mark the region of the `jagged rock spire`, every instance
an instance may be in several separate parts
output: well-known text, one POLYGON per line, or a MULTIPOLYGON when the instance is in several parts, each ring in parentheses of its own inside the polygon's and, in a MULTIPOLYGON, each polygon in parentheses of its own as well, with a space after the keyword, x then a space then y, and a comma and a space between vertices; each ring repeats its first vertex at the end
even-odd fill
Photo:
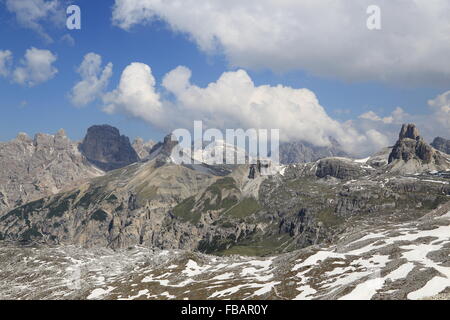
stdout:
POLYGON ((407 138, 415 140, 419 140, 421 139, 419 131, 415 124, 403 124, 402 128, 399 135, 399 140, 403 140, 403 139, 407 138))

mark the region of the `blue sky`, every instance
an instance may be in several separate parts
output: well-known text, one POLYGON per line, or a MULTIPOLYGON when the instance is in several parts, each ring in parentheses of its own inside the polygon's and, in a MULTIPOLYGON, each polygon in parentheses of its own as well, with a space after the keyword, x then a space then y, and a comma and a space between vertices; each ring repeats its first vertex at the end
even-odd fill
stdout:
MULTIPOLYGON (((33 28, 18 21, 17 14, 7 9, 6 0, 0 2, 0 50, 10 50, 13 55, 12 70, 18 66, 28 48, 34 48, 51 51, 58 59, 52 64, 59 72, 49 80, 32 87, 14 82, 10 77, 0 77, 0 141, 12 139, 21 131, 29 133, 44 132, 52 133, 63 127, 72 139, 81 139, 89 125, 107 123, 115 126, 132 139, 138 136, 148 139, 161 139, 166 132, 164 127, 157 127, 146 119, 130 115, 121 107, 119 112, 105 113, 103 99, 98 99, 82 107, 76 107, 71 102, 69 94, 76 83, 81 79, 76 71, 87 53, 96 53, 102 57, 103 66, 110 61, 113 65, 113 73, 104 91, 113 91, 119 84, 122 72, 131 62, 140 62, 151 67, 158 91, 165 75, 178 66, 185 66, 191 70, 190 84, 203 88, 219 79, 224 72, 244 69, 253 81, 256 87, 264 85, 275 86, 279 84, 296 89, 307 88, 315 94, 329 117, 341 123, 350 120, 357 122, 361 114, 371 111, 381 117, 386 117, 399 106, 406 113, 415 117, 430 113, 427 102, 448 90, 450 82, 442 81, 435 83, 424 81, 412 84, 395 81, 381 81, 372 77, 351 79, 339 74, 325 74, 321 71, 315 72, 314 68, 294 66, 285 70, 279 70, 263 62, 256 67, 234 57, 224 44, 221 49, 208 53, 196 39, 196 33, 188 28, 181 32, 173 27, 176 21, 162 19, 151 23, 136 23, 128 29, 113 23, 112 13, 115 0, 91 1, 87 0, 71 1, 81 8, 82 30, 70 30, 45 19, 38 22, 54 42, 48 41, 33 28), (74 40, 73 46, 61 38, 69 34, 74 40)), ((357 130, 377 129, 382 133, 387 128, 368 124, 357 130)), ((62 8, 67 8, 68 2, 58 1, 62 8)), ((334 64, 339 64, 341 60, 335 60, 334 64)), ((330 53, 330 60, 336 58, 330 53)))

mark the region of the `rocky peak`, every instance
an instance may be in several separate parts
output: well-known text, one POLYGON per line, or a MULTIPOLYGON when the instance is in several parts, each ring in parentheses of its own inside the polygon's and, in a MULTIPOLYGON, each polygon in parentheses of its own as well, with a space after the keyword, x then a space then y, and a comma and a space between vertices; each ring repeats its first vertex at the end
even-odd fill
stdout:
POLYGON ((169 135, 166 135, 163 141, 164 142, 160 142, 153 146, 153 147, 150 151, 150 155, 153 155, 162 154, 165 156, 170 156, 174 147, 179 144, 179 143, 172 134, 167 134, 169 135))
POLYGON ((32 142, 31 138, 29 137, 27 133, 21 132, 20 132, 15 139, 17 141, 25 142, 28 143, 32 142))
POLYGON ((54 140, 54 136, 53 136, 49 134, 41 133, 37 133, 34 137, 34 146, 50 146, 53 144, 54 140))
POLYGON ((440 137, 436 137, 431 144, 431 146, 438 150, 447 154, 450 154, 450 140, 440 137))
POLYGON ((67 135, 65 130, 64 129, 60 129, 60 131, 59 129, 55 136, 55 138, 67 138, 67 135))
POLYGON ((79 146, 80 150, 88 160, 99 168, 105 171, 114 170, 131 164, 139 161, 139 157, 131 145, 129 138, 123 135, 122 136, 117 128, 107 125, 96 125, 89 128, 87 133, 83 141, 79 146))
POLYGON ((296 141, 286 142, 280 143, 280 162, 283 164, 290 164, 301 163, 314 162, 320 159, 331 157, 350 157, 350 155, 344 151, 341 145, 334 138, 330 137, 331 146, 325 147, 318 147, 306 142, 300 141, 296 141))
POLYGON ((415 140, 419 140, 421 139, 419 131, 415 124, 403 124, 399 136, 399 140, 402 140, 407 138, 410 139, 415 140))
POLYGON ((389 164, 396 160, 402 160, 406 162, 413 159, 417 159, 422 161, 426 163, 430 163, 434 154, 433 148, 424 141, 420 136, 419 130, 417 128, 414 124, 404 124, 401 130, 399 135, 399 139, 395 145, 389 157, 389 164))
POLYGON ((424 140, 420 135, 419 131, 414 124, 404 124, 399 135, 399 139, 394 146, 389 156, 389 163, 393 171, 399 171, 405 173, 412 173, 421 172, 425 170, 446 170, 449 166, 448 160, 439 152, 427 143, 424 140))
POLYGON ((23 204, 61 191, 67 188, 73 188, 75 183, 104 174, 86 160, 77 149, 78 143, 70 140, 66 135, 63 129, 54 135, 39 133, 35 135, 33 139, 24 133, 19 133, 16 138, 10 141, 0 143, 0 187, 0 216, 6 211, 23 204))
POLYGON ((146 142, 142 139, 143 138, 137 137, 133 142, 132 146, 138 155, 140 159, 144 159, 148 157, 150 153, 150 152, 155 145, 155 142, 151 140, 146 142))

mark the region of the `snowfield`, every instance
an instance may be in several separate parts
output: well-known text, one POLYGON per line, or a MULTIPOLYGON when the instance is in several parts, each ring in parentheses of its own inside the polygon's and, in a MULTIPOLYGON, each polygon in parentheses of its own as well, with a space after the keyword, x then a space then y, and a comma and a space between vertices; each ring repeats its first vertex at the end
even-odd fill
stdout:
POLYGON ((163 251, 137 247, 119 251, 104 249, 84 249, 72 246, 62 247, 23 247, 8 243, 0 243, 0 299, 181 299, 342 299, 423 299, 435 297, 447 298, 450 291, 450 212, 440 216, 427 216, 414 223, 381 226, 352 232, 332 247, 312 247, 274 257, 258 258, 236 256, 220 257, 182 251, 163 251))

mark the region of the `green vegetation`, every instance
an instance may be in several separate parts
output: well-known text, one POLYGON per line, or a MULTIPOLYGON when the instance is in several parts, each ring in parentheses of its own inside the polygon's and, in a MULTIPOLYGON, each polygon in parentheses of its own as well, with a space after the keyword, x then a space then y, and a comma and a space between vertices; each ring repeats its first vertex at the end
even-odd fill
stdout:
POLYGON ((105 222, 108 217, 108 213, 101 209, 97 209, 91 216, 91 220, 99 221, 100 222, 105 222))
POLYGON ((41 200, 34 201, 17 208, 11 211, 7 214, 0 218, 0 221, 3 221, 10 217, 14 216, 27 220, 29 219, 29 214, 38 210, 42 209, 45 203, 45 199, 39 199, 41 200))
POLYGON ((117 196, 114 194, 112 194, 105 200, 109 202, 113 202, 117 200, 118 200, 117 196))
POLYGON ((344 219, 336 215, 335 216, 334 209, 332 208, 326 208, 318 213, 317 215, 317 219, 324 224, 325 227, 331 227, 336 226, 344 222, 344 219))
POLYGON ((152 185, 148 185, 148 183, 144 183, 139 186, 136 189, 137 198, 140 205, 145 205, 146 201, 154 199, 157 195, 158 187, 152 185))
POLYGON ((217 210, 227 211, 238 203, 238 199, 236 195, 232 194, 224 198, 223 194, 225 190, 234 190, 238 191, 234 179, 230 177, 226 177, 217 181, 206 189, 206 190, 198 202, 203 204, 202 210, 193 212, 193 210, 196 205, 195 197, 191 197, 186 199, 177 205, 173 210, 173 214, 177 217, 186 222, 190 222, 196 225, 200 220, 202 211, 217 210))
POLYGON ((236 218, 244 218, 250 216, 255 213, 259 211, 261 207, 257 201, 253 198, 246 198, 243 200, 238 204, 223 214, 236 218))
POLYGON ((99 201, 101 192, 101 188, 99 187, 98 187, 94 189, 94 190, 86 192, 80 200, 78 201, 78 205, 79 205, 86 208, 90 206, 95 200, 99 201))
POLYGON ((260 239, 261 240, 244 241, 225 250, 219 251, 215 253, 220 256, 234 255, 251 256, 265 256, 277 253, 283 252, 286 247, 288 247, 291 242, 291 239, 287 233, 282 235, 274 235, 260 239))
POLYGON ((0 218, 0 221, 3 221, 9 218, 10 217, 14 216, 19 217, 23 217, 24 219, 28 219, 28 215, 24 216, 22 216, 22 212, 23 212, 22 206, 11 211, 5 215, 0 218))
POLYGON ((236 238, 234 234, 230 234, 227 238, 223 238, 219 236, 214 236, 212 240, 210 241, 203 240, 199 242, 198 249, 199 251, 204 253, 209 254, 222 251, 231 246, 236 242, 236 238))
POLYGON ((66 211, 67 212, 70 208, 70 202, 69 198, 67 198, 58 203, 53 203, 51 206, 49 211, 47 215, 47 218, 50 219, 54 217, 62 217, 66 211))
POLYGON ((29 211, 35 211, 41 209, 42 209, 43 206, 45 202, 44 199, 39 199, 41 200, 34 201, 27 204, 23 206, 24 210, 29 211))
POLYGON ((230 177, 226 177, 217 181, 213 184, 207 188, 204 194, 199 201, 203 201, 205 211, 212 210, 227 210, 233 206, 238 203, 238 198, 233 194, 227 197, 224 197, 224 191, 234 191, 239 192, 234 179, 230 177))
POLYGON ((191 197, 186 199, 176 206, 173 210, 173 214, 177 217, 186 222, 190 222, 194 224, 198 223, 202 214, 199 212, 192 212, 193 209, 195 204, 195 197, 191 197))
POLYGON ((426 200, 422 202, 423 206, 423 208, 429 210, 433 210, 437 208, 440 205, 447 202, 448 200, 447 196, 443 195, 439 195, 433 200, 426 200))
POLYGON ((32 227, 25 231, 21 236, 22 240, 27 242, 32 240, 34 238, 42 238, 42 234, 40 233, 36 227, 37 226, 32 226, 32 227))

